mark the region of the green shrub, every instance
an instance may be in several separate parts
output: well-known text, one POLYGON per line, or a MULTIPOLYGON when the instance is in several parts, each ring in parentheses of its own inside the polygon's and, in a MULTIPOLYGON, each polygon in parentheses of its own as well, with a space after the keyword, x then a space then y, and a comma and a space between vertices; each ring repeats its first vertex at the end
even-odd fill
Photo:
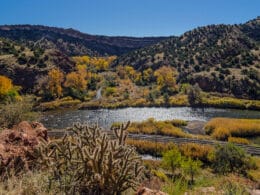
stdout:
POLYGON ((217 147, 214 155, 213 166, 214 171, 221 174, 225 174, 233 172, 238 173, 246 174, 246 171, 252 168, 253 168, 253 164, 252 159, 248 156, 246 154, 243 149, 238 147, 231 143, 229 143, 222 146, 217 147))
POLYGON ((194 182, 194 176, 198 174, 200 172, 200 168, 202 164, 199 160, 193 160, 190 158, 188 158, 182 162, 181 167, 184 173, 190 176, 191 180, 191 184, 195 183, 194 182))
POLYGON ((163 166, 171 171, 174 176, 175 172, 176 169, 181 167, 182 161, 182 156, 180 152, 177 147, 175 147, 170 150, 164 153, 163 152, 162 164, 163 166))

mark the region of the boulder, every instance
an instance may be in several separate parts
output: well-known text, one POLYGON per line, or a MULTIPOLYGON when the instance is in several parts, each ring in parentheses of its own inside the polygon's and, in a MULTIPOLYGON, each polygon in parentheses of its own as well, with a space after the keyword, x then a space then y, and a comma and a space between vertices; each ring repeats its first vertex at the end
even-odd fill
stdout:
POLYGON ((16 174, 22 170, 26 170, 30 169, 34 166, 36 157, 35 154, 35 150, 41 139, 48 141, 47 130, 41 123, 35 122, 30 123, 26 121, 24 121, 16 125, 11 129, 7 129, 3 130, 0 134, 0 175, 2 176, 11 171, 12 170, 16 174))

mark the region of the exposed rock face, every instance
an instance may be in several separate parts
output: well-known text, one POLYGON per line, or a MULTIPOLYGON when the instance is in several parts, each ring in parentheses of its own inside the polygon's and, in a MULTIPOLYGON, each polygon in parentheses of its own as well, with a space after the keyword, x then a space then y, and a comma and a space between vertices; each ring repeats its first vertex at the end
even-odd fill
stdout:
POLYGON ((140 188, 137 192, 136 195, 168 195, 166 193, 156 190, 154 190, 144 187, 140 188))
POLYGON ((30 123, 25 121, 23 121, 11 129, 7 129, 3 130, 0 134, 0 175, 4 175, 8 173, 12 168, 15 172, 14 174, 18 173, 22 170, 30 169, 34 166, 35 154, 35 148, 39 143, 41 139, 47 140, 48 138, 47 134, 47 130, 41 123, 35 122, 30 123))

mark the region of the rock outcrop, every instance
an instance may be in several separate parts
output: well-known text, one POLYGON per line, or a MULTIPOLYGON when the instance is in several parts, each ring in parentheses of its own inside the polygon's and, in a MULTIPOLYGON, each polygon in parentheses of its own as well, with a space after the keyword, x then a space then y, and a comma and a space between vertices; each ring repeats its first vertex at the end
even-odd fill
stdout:
POLYGON ((11 129, 7 129, 3 130, 0 134, 0 175, 2 176, 8 174, 12 171, 12 174, 17 174, 23 170, 28 170, 32 168, 35 164, 35 149, 40 142, 41 139, 47 140, 48 138, 47 134, 47 130, 41 123, 35 122, 30 123, 25 121, 23 121, 11 129))

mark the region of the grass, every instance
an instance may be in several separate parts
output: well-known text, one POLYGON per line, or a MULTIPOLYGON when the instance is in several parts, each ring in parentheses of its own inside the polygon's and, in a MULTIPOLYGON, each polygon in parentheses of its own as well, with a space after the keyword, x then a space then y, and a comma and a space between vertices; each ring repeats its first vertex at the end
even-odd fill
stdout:
POLYGON ((251 190, 257 188, 257 181, 253 181, 249 178, 245 177, 241 175, 234 174, 222 175, 218 175, 212 172, 211 168, 205 168, 201 170, 200 174, 196 176, 194 185, 191 186, 182 176, 178 177, 172 180, 164 176, 168 175, 164 173, 159 165, 156 170, 153 170, 153 172, 159 179, 160 177, 163 184, 161 190, 169 194, 176 194, 180 195, 185 194, 193 195, 202 194, 220 194, 249 195, 251 190))
POLYGON ((209 161, 209 155, 211 155, 214 150, 214 147, 209 145, 205 145, 194 143, 185 143, 187 144, 183 144, 179 145, 180 152, 185 156, 187 157, 191 157, 193 159, 197 159, 205 163, 208 163, 209 161))
POLYGON ((235 137, 228 137, 228 142, 240 144, 248 144, 246 145, 250 144, 250 141, 249 140, 245 138, 235 137))
POLYGON ((252 157, 254 162, 256 163, 256 165, 257 169, 255 170, 251 170, 248 172, 248 176, 250 179, 259 183, 260 181, 260 157, 252 157))
MULTIPOLYGON (((131 139, 127 139, 127 144, 131 145, 135 147, 136 147, 137 152, 141 154, 149 154, 155 156, 162 156, 162 153, 167 151, 177 146, 173 143, 166 143, 151 141, 139 140, 131 139)), ((184 144, 178 145, 178 147, 180 151, 184 156, 200 160, 205 163, 209 163, 210 156, 214 150, 214 147, 207 145, 198 144, 194 143, 188 143, 184 144)))
POLYGON ((168 150, 169 150, 175 146, 173 143, 168 143, 156 142, 141 140, 127 139, 126 143, 130 145, 135 146, 136 149, 138 153, 143 154, 149 154, 155 156, 162 156, 162 153, 168 150))
POLYGON ((48 102, 44 102, 39 105, 39 109, 43 111, 52 110, 60 108, 65 107, 65 108, 74 107, 81 103, 81 101, 77 99, 73 99, 70 97, 64 97, 66 98, 58 99, 57 99, 53 101, 48 102))
POLYGON ((49 189, 47 175, 42 172, 29 172, 19 176, 10 176, 7 180, 3 181, 0 182, 0 195, 13 195, 22 194, 29 195, 34 194, 51 195, 58 194, 59 190, 58 191, 57 187, 53 186, 49 189))
POLYGON ((128 132, 132 133, 141 134, 154 134, 171 136, 178 137, 191 137, 191 135, 187 133, 184 132, 180 127, 180 126, 184 126, 188 123, 186 121, 178 120, 177 120, 157 121, 152 118, 151 118, 141 122, 132 122, 128 129, 128 132))
POLYGON ((249 138, 249 141, 253 143, 253 144, 260 145, 260 136, 255 136, 257 137, 253 137, 249 138))
POLYGON ((241 138, 248 137, 259 136, 260 134, 260 119, 244 119, 224 118, 213 118, 204 126, 206 133, 219 140, 228 140, 228 137, 243 137, 241 138))
MULTIPOLYGON (((128 128, 128 132, 130 133, 137 134, 160 135, 170 136, 180 138, 192 138, 204 140, 207 139, 207 140, 212 139, 210 136, 206 135, 191 134, 183 131, 182 128, 188 124, 188 122, 184 120, 174 119, 173 120, 157 121, 153 118, 152 118, 147 119, 147 120, 139 122, 132 122, 128 128)), ((121 123, 116 122, 112 124, 112 127, 121 125, 121 123)))
POLYGON ((245 109, 260 110, 260 101, 258 100, 251 100, 241 99, 230 97, 219 97, 207 95, 202 100, 202 104, 205 106, 217 107, 222 108, 230 108, 245 109))

